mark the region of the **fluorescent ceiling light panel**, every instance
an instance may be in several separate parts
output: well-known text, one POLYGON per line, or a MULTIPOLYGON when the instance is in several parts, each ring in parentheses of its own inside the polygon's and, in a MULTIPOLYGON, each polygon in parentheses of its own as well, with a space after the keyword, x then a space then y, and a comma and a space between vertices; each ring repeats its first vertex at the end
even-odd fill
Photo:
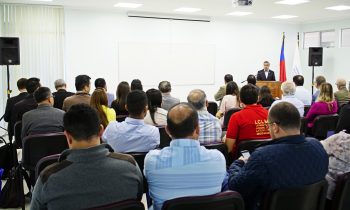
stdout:
POLYGON ((271 18, 280 19, 287 19, 296 18, 299 16, 289 15, 281 15, 279 16, 275 16, 271 18))
POLYGON ((200 8, 195 8, 184 7, 176 9, 173 11, 180 12, 185 12, 190 13, 197 12, 201 10, 200 8))
POLYGON ((274 3, 279 4, 292 5, 296 5, 300 4, 307 3, 310 1, 308 0, 284 0, 280 1, 277 1, 274 3))
POLYGON ((54 0, 32 0, 30 1, 41 2, 52 2, 54 0))
POLYGON ((350 10, 350 6, 344 5, 340 5, 336 6, 328 7, 325 9, 339 11, 350 10))
POLYGON ((237 12, 232 12, 227 14, 227 15, 234 16, 244 16, 249 15, 254 13, 250 12, 245 12, 235 11, 237 12))
POLYGON ((121 2, 116 4, 115 3, 114 7, 131 8, 137 8, 142 6, 142 4, 136 3, 125 3, 121 2))

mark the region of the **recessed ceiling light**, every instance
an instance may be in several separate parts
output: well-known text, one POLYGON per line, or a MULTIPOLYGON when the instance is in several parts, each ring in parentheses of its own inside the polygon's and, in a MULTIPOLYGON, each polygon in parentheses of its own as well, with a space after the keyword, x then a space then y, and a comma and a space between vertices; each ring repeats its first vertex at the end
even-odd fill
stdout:
POLYGON ((115 7, 130 8, 137 8, 142 6, 142 4, 136 3, 118 3, 113 6, 115 7))
POLYGON ((235 11, 237 12, 232 12, 227 14, 227 15, 238 16, 244 16, 249 15, 254 13, 250 12, 245 12, 235 11))
POLYGON ((54 0, 32 0, 30 1, 43 2, 52 2, 54 0))
POLYGON ((176 9, 173 11, 180 12, 189 12, 187 13, 197 12, 201 10, 200 8, 191 8, 184 7, 176 9))
POLYGON ((289 15, 282 15, 278 16, 275 16, 271 18, 280 19, 289 19, 298 17, 299 16, 289 15))
POLYGON ((281 4, 292 5, 296 5, 300 4, 307 3, 310 1, 308 0, 284 0, 275 2, 277 4, 281 4))
POLYGON ((350 6, 343 5, 339 5, 337 6, 328 7, 325 9, 332 10, 340 11, 349 10, 350 8, 350 6))

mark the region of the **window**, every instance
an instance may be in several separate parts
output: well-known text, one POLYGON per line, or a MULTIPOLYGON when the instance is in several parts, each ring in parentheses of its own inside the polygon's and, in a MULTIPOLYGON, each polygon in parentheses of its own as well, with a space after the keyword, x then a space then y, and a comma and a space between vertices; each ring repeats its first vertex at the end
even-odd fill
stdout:
POLYGON ((321 31, 321 47, 326 48, 336 47, 335 46, 336 34, 335 30, 330 30, 332 31, 321 31))
POLYGON ((314 47, 321 47, 326 48, 335 47, 336 35, 336 34, 335 30, 325 30, 325 31, 305 32, 304 35, 304 43, 303 47, 305 48, 314 47))
POLYGON ((344 28, 346 29, 342 29, 341 32, 341 47, 350 47, 350 28, 344 28))

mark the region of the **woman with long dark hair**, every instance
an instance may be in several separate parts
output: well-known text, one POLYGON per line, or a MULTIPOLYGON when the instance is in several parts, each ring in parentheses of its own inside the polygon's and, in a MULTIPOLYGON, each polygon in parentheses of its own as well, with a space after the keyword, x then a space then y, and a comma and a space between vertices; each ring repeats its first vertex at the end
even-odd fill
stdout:
POLYGON ((265 86, 261 87, 261 88, 259 92, 258 103, 259 104, 260 104, 264 107, 270 107, 271 105, 275 100, 272 95, 271 92, 270 88, 268 86, 265 86))
POLYGON ((90 102, 90 106, 96 110, 98 114, 102 124, 105 129, 109 123, 109 122, 117 120, 116 119, 116 114, 114 110, 108 107, 108 102, 107 95, 104 89, 100 88, 98 88, 92 93, 90 102))
POLYGON ((239 89, 237 83, 233 81, 226 83, 226 94, 223 98, 221 102, 220 107, 216 115, 220 120, 221 122, 221 124, 223 124, 224 118, 225 113, 230 109, 235 108, 240 108, 240 107, 239 89))
POLYGON ((127 110, 125 109, 126 99, 130 91, 130 87, 128 82, 123 81, 121 82, 120 82, 117 88, 116 95, 117 96, 116 100, 113 101, 111 105, 111 108, 113 108, 118 116, 121 115, 127 115, 129 114, 127 110))
POLYGON ((145 123, 148 124, 158 126, 165 126, 167 123, 167 111, 161 108, 162 102, 162 95, 160 91, 156 89, 150 89, 146 91, 146 93, 148 100, 148 110, 146 115, 144 119, 145 123))

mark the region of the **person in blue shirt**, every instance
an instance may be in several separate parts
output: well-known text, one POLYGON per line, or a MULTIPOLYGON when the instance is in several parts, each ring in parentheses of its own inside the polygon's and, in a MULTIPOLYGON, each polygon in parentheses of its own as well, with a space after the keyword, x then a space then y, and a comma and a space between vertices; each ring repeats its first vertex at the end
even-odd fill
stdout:
POLYGON ((280 189, 298 187, 312 184, 320 181, 324 179, 328 171, 328 155, 319 141, 313 138, 306 138, 300 134, 300 115, 296 107, 288 102, 281 102, 272 107, 269 112, 268 120, 269 128, 272 140, 261 147, 257 148, 248 159, 242 157, 231 165, 228 171, 228 176, 223 185, 223 190, 229 189, 239 192, 243 197, 245 201, 245 210, 255 210, 260 209, 260 204, 261 200, 265 194, 271 191, 280 189))
POLYGON ((124 153, 135 152, 147 152, 150 150, 157 148, 160 142, 160 137, 159 130, 157 127, 145 124, 144 121, 148 108, 147 107, 148 102, 147 98, 146 93, 140 90, 136 90, 129 93, 127 97, 126 109, 129 113, 129 117, 128 117, 122 122, 112 121, 106 128, 102 137, 103 141, 111 145, 114 150, 118 152, 124 153))
POLYGON ((161 210, 164 202, 171 199, 180 197, 209 195, 217 193, 221 191, 221 185, 226 173, 226 162, 224 156, 217 150, 209 150, 199 144, 198 138, 200 131, 198 119, 198 114, 194 107, 186 103, 181 103, 171 108, 168 113, 166 131, 172 138, 169 147, 166 147, 161 150, 152 150, 145 156, 144 174, 148 181, 150 197, 153 199, 153 210, 161 210))

